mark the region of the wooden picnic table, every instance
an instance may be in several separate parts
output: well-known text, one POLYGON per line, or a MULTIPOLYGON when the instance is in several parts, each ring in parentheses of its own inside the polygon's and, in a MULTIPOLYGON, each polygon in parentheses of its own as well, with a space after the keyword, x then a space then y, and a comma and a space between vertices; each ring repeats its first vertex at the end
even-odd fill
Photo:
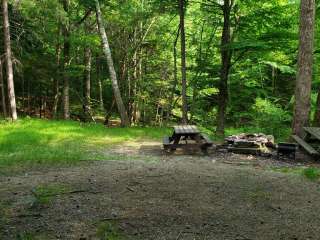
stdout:
POLYGON ((175 151, 178 148, 196 148, 200 149, 204 152, 207 152, 208 147, 212 146, 213 144, 209 137, 199 131, 199 129, 194 125, 182 125, 178 126, 174 126, 173 128, 173 132, 172 136, 168 137, 168 136, 164 137, 163 142, 164 149, 171 152, 175 151))
POLYGON ((320 151, 319 153, 320 147, 320 128, 314 127, 304 127, 305 135, 303 138, 298 137, 300 136, 294 135, 292 137, 298 144, 300 146, 307 152, 311 155, 314 156, 320 156, 320 151))

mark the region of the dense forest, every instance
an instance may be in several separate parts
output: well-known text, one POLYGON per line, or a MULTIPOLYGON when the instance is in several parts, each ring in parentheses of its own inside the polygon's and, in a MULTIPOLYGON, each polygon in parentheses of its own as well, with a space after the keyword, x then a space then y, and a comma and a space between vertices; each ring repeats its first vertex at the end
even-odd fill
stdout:
POLYGON ((301 2, 293 0, 271 0, 267 1, 239 0, 102 0, 18 0, 12 1, 2 0, 2 22, 0 74, 1 115, 13 118, 29 116, 42 118, 73 119, 84 121, 96 121, 103 118, 106 124, 112 119, 120 119, 122 126, 137 125, 161 125, 173 122, 191 123, 204 126, 222 136, 226 127, 239 127, 254 128, 278 136, 285 135, 293 127, 309 124, 320 125, 320 98, 318 92, 320 88, 319 61, 319 45, 318 20, 314 21, 315 3, 311 0, 301 2))

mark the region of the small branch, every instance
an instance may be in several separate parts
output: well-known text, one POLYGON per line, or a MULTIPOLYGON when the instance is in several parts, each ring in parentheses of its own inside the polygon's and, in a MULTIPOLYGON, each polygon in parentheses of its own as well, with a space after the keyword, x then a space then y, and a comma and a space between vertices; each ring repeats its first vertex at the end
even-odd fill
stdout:
POLYGON ((91 13, 92 13, 92 9, 89 9, 82 18, 82 19, 77 22, 73 25, 73 28, 77 28, 78 27, 89 17, 90 17, 91 13))

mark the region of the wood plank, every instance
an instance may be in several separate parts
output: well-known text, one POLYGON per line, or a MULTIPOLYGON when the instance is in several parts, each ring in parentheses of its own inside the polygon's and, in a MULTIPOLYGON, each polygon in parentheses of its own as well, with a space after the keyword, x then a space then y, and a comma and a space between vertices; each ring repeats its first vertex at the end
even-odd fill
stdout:
POLYGON ((317 139, 320 140, 320 128, 310 127, 304 127, 304 130, 310 134, 317 139))
POLYGON ((174 126, 174 132, 177 134, 183 135, 186 134, 195 134, 200 133, 200 132, 196 126, 194 125, 181 125, 179 126, 174 126))
POLYGON ((236 153, 247 154, 261 154, 262 152, 260 148, 242 148, 232 147, 228 147, 228 151, 236 153))
POLYGON ((310 154, 313 155, 319 155, 319 153, 310 145, 298 136, 297 135, 293 135, 292 138, 304 149, 310 154))
POLYGON ((202 149, 200 148, 208 147, 208 144, 205 143, 201 144, 195 143, 181 144, 177 144, 171 143, 168 145, 163 145, 169 148, 177 149, 178 148, 186 149, 195 148, 202 149))
POLYGON ((206 144, 213 145, 213 143, 209 137, 205 134, 201 133, 201 137, 203 138, 206 143, 206 144))

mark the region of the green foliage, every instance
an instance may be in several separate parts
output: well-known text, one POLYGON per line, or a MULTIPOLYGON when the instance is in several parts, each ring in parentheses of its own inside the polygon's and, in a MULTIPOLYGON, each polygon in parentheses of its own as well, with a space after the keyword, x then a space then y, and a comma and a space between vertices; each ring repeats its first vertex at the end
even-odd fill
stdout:
MULTIPOLYGON (((96 30, 95 8, 93 0, 70 0, 70 11, 66 12, 59 0, 45 0, 41 1, 25 0, 10 4, 10 18, 12 22, 12 43, 15 58, 22 64, 15 64, 15 85, 19 112, 23 115, 39 116, 40 101, 46 98, 47 111, 51 111, 54 96, 53 85, 55 80, 63 87, 63 75, 68 76, 70 81, 70 107, 72 113, 80 115, 83 111, 83 98, 84 48, 89 45, 92 51, 91 88, 92 114, 105 114, 99 103, 100 92, 98 80, 101 81, 104 107, 107 112, 111 111, 113 116, 117 115, 116 106, 111 109, 112 101, 112 88, 106 63, 101 50, 100 38, 96 30), (70 65, 63 67, 63 26, 70 22, 70 65)), ((253 130, 269 133, 281 138, 289 133, 292 108, 286 108, 293 96, 298 43, 299 1, 276 0, 264 1, 241 0, 236 2, 231 15, 233 42, 225 47, 231 50, 233 55, 229 78, 229 98, 226 124, 230 129, 237 128, 246 131, 253 130)), ((173 88, 175 79, 174 72, 173 49, 179 25, 178 1, 164 0, 143 1, 139 0, 99 0, 109 40, 115 66, 124 103, 127 108, 134 102, 138 114, 137 125, 161 125, 166 117, 168 109, 173 108, 173 115, 168 121, 181 121, 181 80, 180 61, 181 51, 179 37, 176 45, 177 55, 177 86, 173 88)), ((218 102, 218 93, 221 63, 221 38, 223 23, 223 14, 220 2, 204 1, 186 1, 185 26, 186 30, 188 98, 190 113, 192 122, 214 131, 218 102)), ((10 159, 32 159, 31 155, 36 155, 41 163, 53 159, 88 159, 94 158, 89 149, 93 141, 100 142, 92 137, 81 141, 89 133, 83 131, 73 132, 68 140, 67 134, 57 132, 57 138, 43 132, 36 127, 36 131, 25 129, 26 134, 12 133, 8 138, 8 143, 16 138, 37 142, 39 147, 31 147, 27 144, 20 145, 18 150, 4 142, 4 147, 0 147, 0 162, 7 161, 9 165, 10 159), (11 154, 6 161, 3 157, 7 152, 11 154), (49 138, 56 139, 54 144, 49 138), (5 148, 12 150, 6 152, 5 148)), ((314 65, 314 92, 316 92, 319 84, 319 64, 314 65)), ((319 62, 319 33, 316 33, 315 62, 319 62)), ((62 109, 60 100, 57 117, 61 117, 62 109)), ((312 117, 315 109, 314 93, 312 117)))
POLYGON ((291 115, 278 104, 274 103, 267 99, 257 98, 255 103, 252 108, 253 112, 251 117, 255 127, 259 128, 263 132, 267 134, 271 134, 276 137, 280 137, 286 135, 287 135, 291 120, 291 115))
POLYGON ((295 68, 294 70, 292 67, 279 64, 275 62, 265 61, 262 62, 273 67, 276 69, 278 69, 283 73, 296 74, 295 68))

